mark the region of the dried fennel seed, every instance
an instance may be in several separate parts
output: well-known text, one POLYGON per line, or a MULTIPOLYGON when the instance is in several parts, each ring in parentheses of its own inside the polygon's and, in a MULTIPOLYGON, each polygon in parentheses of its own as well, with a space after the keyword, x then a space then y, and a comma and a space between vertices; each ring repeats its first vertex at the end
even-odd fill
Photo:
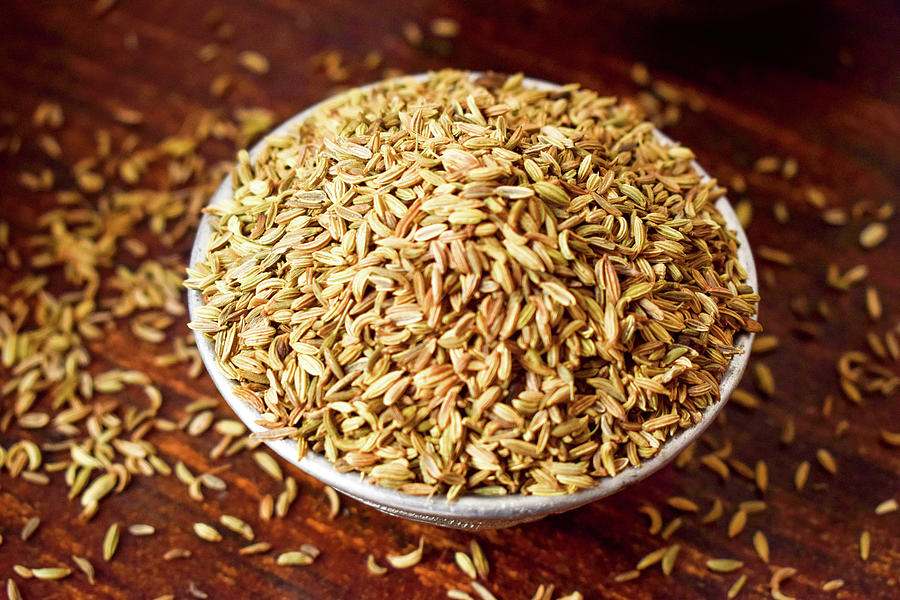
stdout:
POLYGON ((736 257, 737 242, 712 204, 722 191, 694 174, 688 148, 660 145, 633 107, 570 85, 557 93, 525 89, 520 77, 476 83, 464 72, 444 71, 421 83, 406 79, 336 98, 290 135, 270 136, 258 158, 240 152, 233 198, 211 210, 216 230, 204 261, 189 268, 187 286, 201 291, 205 301, 190 326, 214 340, 219 364, 237 384, 236 395, 264 414, 265 439, 294 438, 301 456, 309 450, 323 454, 341 470, 360 470, 376 483, 413 494, 507 493, 554 494, 573 492, 655 455, 672 433, 699 421, 703 409, 718 400, 718 379, 735 352, 734 335, 760 327, 752 318, 757 300, 736 257))
POLYGON ((391 566, 397 569, 403 569, 412 567, 416 565, 421 561, 423 554, 423 550, 424 538, 420 538, 417 548, 407 554, 399 555, 388 554, 387 559, 391 566))
POLYGON ((743 567, 743 562, 739 560, 726 558, 716 558, 707 560, 706 564, 709 569, 716 572, 726 573, 734 571, 743 567))

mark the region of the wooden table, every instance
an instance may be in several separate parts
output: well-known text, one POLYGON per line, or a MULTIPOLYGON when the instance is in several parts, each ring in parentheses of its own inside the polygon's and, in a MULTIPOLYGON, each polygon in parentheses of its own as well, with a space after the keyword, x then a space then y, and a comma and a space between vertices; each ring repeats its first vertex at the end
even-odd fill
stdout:
MULTIPOLYGON (((587 598, 722 598, 739 574, 714 574, 704 566, 712 556, 742 559, 748 579, 740 598, 769 598, 769 579, 776 566, 798 569, 782 590, 797 598, 887 599, 900 597, 900 513, 875 515, 877 504, 900 495, 900 452, 879 440, 879 428, 900 431, 898 396, 868 395, 859 406, 845 401, 837 385, 834 362, 845 350, 867 350, 866 333, 883 334, 900 323, 900 238, 896 216, 888 217, 889 240, 866 252, 856 238, 880 206, 900 198, 900 9, 893 3, 756 3, 729 13, 713 3, 606 3, 531 1, 462 2, 319 0, 298 4, 285 0, 198 2, 124 0, 96 17, 87 2, 4 1, 0 9, 0 108, 20 118, 0 131, 0 139, 18 133, 26 141, 17 155, 0 152, 0 215, 16 233, 33 231, 49 195, 26 191, 16 182, 20 170, 48 167, 65 181, 67 167, 93 147, 97 128, 137 133, 142 140, 159 141, 176 133, 185 116, 206 108, 266 107, 283 119, 343 85, 365 83, 395 69, 410 73, 447 66, 517 72, 554 81, 573 81, 615 95, 635 95, 640 89, 630 77, 635 60, 648 64, 652 78, 677 86, 689 99, 666 132, 695 149, 700 161, 727 186, 740 174, 749 188, 730 197, 752 201, 751 244, 789 251, 797 261, 790 267, 762 259, 762 323, 782 344, 757 360, 771 367, 778 389, 754 411, 732 404, 684 469, 670 467, 619 495, 570 513, 509 530, 468 534, 399 521, 347 500, 333 521, 320 485, 294 470, 301 492, 286 518, 263 523, 256 514, 259 498, 281 490, 246 457, 207 459, 216 438, 175 433, 150 437, 170 465, 181 459, 195 472, 220 466, 228 489, 194 502, 174 477, 139 478, 121 495, 107 500, 89 524, 77 519, 78 503, 67 501, 59 472, 48 487, 0 474, 0 579, 15 578, 26 599, 189 597, 191 581, 211 598, 442 598, 451 587, 472 591, 452 557, 474 537, 485 548, 492 570, 484 585, 500 598, 530 598, 541 583, 556 585, 555 597, 578 590, 587 598), (230 534, 218 545, 198 540, 190 530, 195 521, 215 522, 224 511, 243 517, 275 548, 268 555, 240 557, 241 540, 230 534), (688 512, 668 541, 647 532, 647 519, 636 510, 646 503, 660 508, 667 523, 681 513, 665 504, 675 495, 693 499, 704 513, 720 497, 726 513, 710 526, 688 512), (60 134, 64 158, 51 160, 35 149, 29 117, 41 100, 58 100, 68 117, 60 134), (724 483, 697 458, 731 441, 730 457, 751 466, 764 459, 770 480, 765 495, 734 470, 724 483), (98 572, 92 587, 79 572, 56 583, 13 577, 12 565, 60 565, 73 553, 90 558, 98 572), (409 551, 424 535, 425 557, 418 566, 377 577, 366 574, 366 556, 409 551), (666 578, 655 565, 630 583, 612 581, 649 552, 673 543, 681 544, 673 574, 666 578), (145 539, 124 534, 113 562, 100 559, 103 532, 112 522, 154 524, 158 533, 145 539), (828 206, 854 208, 855 218, 842 228, 826 225, 806 198, 809 185, 823 190, 828 206), (857 264, 868 265, 867 281, 843 294, 825 285, 831 262, 843 272, 857 264), (304 542, 319 547, 322 555, 309 567, 277 566, 274 555, 304 542), (740 501, 765 499, 767 510, 752 514, 744 531, 729 539, 726 526, 740 501), (794 178, 754 171, 755 160, 766 155, 797 160, 794 178), (272 63, 268 75, 251 74, 236 64, 243 50, 261 51, 272 63), (866 317, 863 289, 878 288, 885 314, 877 322, 866 317), (456 38, 437 37, 429 29, 434 17, 452 17, 461 28, 456 38), (771 548, 771 567, 755 556, 750 538, 763 530, 771 548), (826 302, 831 317, 802 316, 801 296, 826 302), (221 99, 210 94, 210 84, 219 73, 231 73, 235 84, 221 99), (144 122, 129 126, 113 120, 115 106, 140 110, 144 122), (804 460, 812 462, 808 484, 799 493, 793 485, 795 467, 804 460), (818 448, 828 449, 838 462, 836 478, 815 461, 818 448), (37 514, 43 523, 27 544, 18 539, 23 524, 37 514), (795 420, 796 440, 787 447, 777 442, 787 418, 795 420), (218 57, 206 64, 196 54, 213 41, 222 46, 218 57), (871 531, 871 557, 863 562, 858 548, 861 531, 871 531), (161 556, 172 547, 189 549, 192 558, 166 561, 161 556), (821 591, 824 582, 840 577, 846 584, 838 591, 821 591), (384 58, 374 70, 363 63, 373 50, 384 58), (416 34, 405 24, 418 24, 424 40, 415 46, 416 34), (822 413, 826 396, 834 397, 829 417, 822 413)), ((190 401, 216 393, 208 378, 189 379, 186 366, 156 367, 152 360, 159 347, 136 339, 126 329, 115 329, 89 349, 103 366, 147 371, 163 392, 171 418, 179 419, 190 401)), ((190 235, 172 250, 151 243, 150 256, 186 255, 190 235)), ((225 142, 206 151, 208 159, 230 159, 233 149, 225 142)), ((0 444, 7 448, 24 434, 14 425, 0 433, 0 444)), ((2 282, 22 275, 2 264, 2 282)), ((31 431, 27 436, 43 444, 51 436, 31 431)), ((170 328, 171 336, 188 333, 182 322, 170 328)), ((897 375, 897 361, 882 363, 897 375)))

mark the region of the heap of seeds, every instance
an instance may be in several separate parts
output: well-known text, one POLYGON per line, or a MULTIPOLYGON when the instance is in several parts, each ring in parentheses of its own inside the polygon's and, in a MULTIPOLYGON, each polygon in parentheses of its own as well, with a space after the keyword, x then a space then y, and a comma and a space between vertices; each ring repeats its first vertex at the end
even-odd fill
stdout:
POLYGON ((661 144, 635 107, 570 85, 551 92, 527 88, 520 76, 472 78, 467 72, 442 71, 421 82, 408 78, 350 92, 330 102, 289 135, 270 136, 256 159, 241 151, 231 199, 209 209, 215 228, 204 261, 190 269, 187 286, 202 291, 204 302, 190 326, 213 339, 220 367, 236 382, 235 393, 260 412, 266 439, 295 438, 301 457, 309 450, 322 453, 342 471, 361 470, 374 482, 412 494, 557 494, 573 492, 655 455, 671 435, 700 421, 703 409, 719 400, 718 380, 736 351, 735 335, 760 328, 752 318, 758 298, 736 256, 737 242, 713 204, 724 190, 695 173, 689 148, 661 144))

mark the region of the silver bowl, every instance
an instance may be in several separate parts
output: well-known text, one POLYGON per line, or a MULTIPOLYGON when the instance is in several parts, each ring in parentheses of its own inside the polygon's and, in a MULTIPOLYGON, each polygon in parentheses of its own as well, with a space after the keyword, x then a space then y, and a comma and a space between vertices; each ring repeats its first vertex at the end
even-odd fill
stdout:
MULTIPOLYGON (((501 496, 465 495, 451 502, 441 495, 431 497, 413 496, 369 482, 358 472, 338 472, 324 456, 310 452, 301 460, 297 460, 296 443, 286 439, 266 442, 270 448, 287 461, 321 482, 348 496, 388 514, 407 519, 457 529, 473 530, 502 528, 537 520, 549 515, 568 511, 620 491, 630 485, 644 479, 667 464, 703 433, 721 411, 730 395, 738 384, 748 363, 753 334, 744 332, 734 342, 744 352, 733 357, 720 382, 721 400, 705 409, 700 423, 679 432, 665 442, 659 452, 636 468, 630 467, 614 476, 598 480, 595 486, 561 496, 539 496, 516 494, 501 496)), ((262 416, 233 393, 235 382, 226 376, 217 363, 213 343, 199 332, 195 332, 197 347, 207 370, 221 394, 237 416, 252 431, 264 430, 255 422, 262 416)), ((739 241, 738 257, 748 274, 748 284, 757 289, 757 278, 750 245, 734 211, 724 196, 715 203, 728 225, 736 233, 739 241)), ((212 233, 211 216, 206 216, 200 223, 190 257, 191 265, 200 262, 212 233)), ((278 126, 271 134, 284 134, 324 104, 336 101, 338 96, 313 105, 278 126)), ((230 177, 226 177, 211 199, 210 205, 217 205, 230 198, 232 191, 230 177)), ((196 290, 188 290, 188 303, 191 319, 202 304, 202 294, 196 290)), ((538 89, 556 89, 559 85, 526 77, 523 84, 538 89)), ((258 155, 264 145, 263 139, 250 150, 252 158, 258 155)), ((661 143, 675 143, 662 133, 654 131, 661 143)), ((709 175, 695 161, 694 168, 706 179, 709 175)), ((428 73, 411 76, 420 81, 428 77, 428 73)), ((383 82, 377 82, 360 88, 367 89, 383 82)))

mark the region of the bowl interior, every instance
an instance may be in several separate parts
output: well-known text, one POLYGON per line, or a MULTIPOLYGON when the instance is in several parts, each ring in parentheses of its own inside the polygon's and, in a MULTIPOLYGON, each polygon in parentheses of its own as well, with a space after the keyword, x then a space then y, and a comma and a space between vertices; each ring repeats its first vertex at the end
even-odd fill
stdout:
MULTIPOLYGON (((341 492, 386 513, 413 520, 459 529, 500 528, 539 519, 547 515, 566 511, 615 493, 657 471, 681 452, 712 423, 739 382, 748 362, 753 333, 745 333, 735 338, 735 345, 744 352, 733 357, 720 382, 720 401, 706 408, 701 422, 672 436, 655 456, 643 461, 639 468, 630 467, 614 476, 600 479, 595 486, 561 496, 536 496, 520 494, 501 496, 465 495, 449 503, 443 495, 428 497, 414 496, 371 483, 358 473, 341 473, 322 455, 310 452, 301 460, 297 460, 296 444, 289 440, 266 441, 269 447, 286 460, 313 477, 341 492)), ((263 431, 263 427, 256 424, 261 415, 233 393, 234 382, 227 377, 217 364, 213 343, 199 332, 195 332, 197 347, 206 368, 223 397, 241 421, 252 431, 263 431)), ((727 199, 723 195, 715 204, 730 229, 735 231, 739 241, 738 258, 748 273, 747 284, 758 290, 755 266, 747 237, 727 199)), ((200 223, 191 253, 190 264, 195 264, 203 258, 209 240, 213 232, 211 216, 205 216, 200 223)), ((284 134, 324 104, 338 101, 340 95, 314 105, 287 120, 270 133, 276 135, 284 134)), ((232 194, 231 178, 227 176, 210 201, 212 206, 225 202, 232 194)), ((202 305, 202 294, 197 290, 188 290, 189 315, 194 319, 196 309, 202 305)), ((556 89, 559 85, 526 77, 523 84, 538 89, 556 89)), ((251 157, 255 157, 265 145, 263 139, 250 150, 251 157)), ((672 140, 658 131, 654 132, 661 142, 671 144, 672 140)), ((709 175, 695 161, 694 168, 707 180, 709 175)), ((429 76, 425 73, 409 77, 421 81, 429 76)), ((355 89, 366 89, 382 83, 377 82, 355 89)))

